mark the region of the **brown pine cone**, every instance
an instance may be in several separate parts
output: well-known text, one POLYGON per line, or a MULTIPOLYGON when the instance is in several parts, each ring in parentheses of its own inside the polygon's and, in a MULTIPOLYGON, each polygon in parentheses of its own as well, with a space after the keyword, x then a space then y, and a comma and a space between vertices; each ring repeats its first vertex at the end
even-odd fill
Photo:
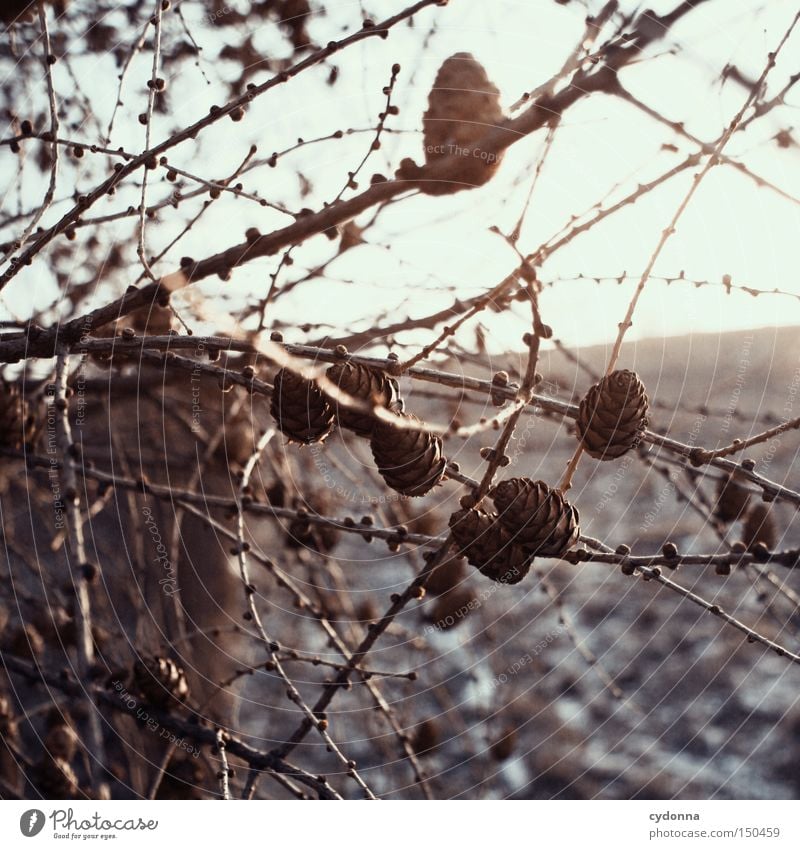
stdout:
POLYGON ((281 431, 291 441, 303 444, 310 444, 323 441, 332 431, 334 424, 334 413, 328 401, 317 385, 286 369, 281 369, 275 376, 270 408, 271 413, 281 431))
POLYGON ((529 552, 515 542, 513 538, 497 520, 496 515, 477 510, 462 510, 455 513, 450 517, 449 524, 454 538, 462 554, 466 556, 469 563, 477 568, 486 577, 494 581, 511 585, 520 582, 528 574, 533 557, 529 552))
POLYGON ((515 543, 523 547, 529 554, 558 556, 574 545, 580 535, 578 510, 568 503, 559 491, 551 488, 543 481, 533 481, 528 477, 508 479, 496 485, 489 493, 498 512, 498 520, 512 537, 515 543))
POLYGON ((526 577, 534 560, 529 551, 515 543, 512 535, 507 532, 499 522, 494 522, 485 538, 485 547, 472 554, 475 559, 473 563, 484 576, 495 582, 513 585, 518 583, 526 577))
POLYGON ((649 401, 643 384, 635 373, 626 369, 615 371, 604 377, 588 391, 580 404, 577 420, 577 432, 584 449, 590 456, 600 460, 616 459, 637 445, 648 424, 647 414, 649 401))
POLYGON ((448 521, 451 532, 461 552, 467 557, 473 545, 480 542, 482 537, 493 523, 497 516, 487 514, 484 510, 474 510, 462 509, 452 514, 448 521))
MULTIPOLYGON (((406 496, 423 496, 442 480, 446 466, 442 444, 439 437, 424 431, 398 428, 390 423, 377 421, 370 442, 372 453, 379 472, 389 487, 406 496)), ((405 420, 420 422, 414 415, 404 415, 405 420)))
POLYGON ((718 479, 716 488, 717 500, 714 509, 714 515, 724 522, 735 522, 745 513, 751 495, 747 488, 738 482, 733 474, 729 474, 718 479))
MULTIPOLYGON (((353 397, 377 406, 389 408, 396 397, 396 384, 382 372, 360 364, 347 362, 334 364, 327 370, 327 377, 344 392, 353 397)), ((348 408, 333 402, 337 418, 340 424, 360 436, 367 437, 371 436, 376 420, 372 415, 348 408)))
POLYGON ((754 505, 747 514, 742 533, 744 542, 750 552, 759 543, 763 543, 769 551, 773 551, 777 542, 777 531, 772 512, 767 504, 759 502, 754 505))
POLYGON ((425 160, 428 165, 447 159, 451 165, 446 179, 424 181, 424 169, 419 169, 422 177, 421 187, 424 192, 435 195, 448 194, 485 184, 495 174, 503 155, 480 149, 479 143, 492 129, 504 120, 498 89, 489 79, 483 66, 469 53, 461 52, 446 59, 438 71, 428 102, 428 108, 423 117, 423 137, 425 160))
POLYGON ((184 670, 171 659, 162 657, 153 657, 137 661, 134 666, 133 675, 134 684, 148 703, 158 707, 167 707, 173 699, 184 701, 188 696, 189 692, 184 670))
POLYGON ((34 416, 31 412, 27 401, 23 398, 18 384, 4 381, 0 381, 0 447, 18 450, 24 445, 31 446, 35 440, 37 433, 37 424, 34 416))

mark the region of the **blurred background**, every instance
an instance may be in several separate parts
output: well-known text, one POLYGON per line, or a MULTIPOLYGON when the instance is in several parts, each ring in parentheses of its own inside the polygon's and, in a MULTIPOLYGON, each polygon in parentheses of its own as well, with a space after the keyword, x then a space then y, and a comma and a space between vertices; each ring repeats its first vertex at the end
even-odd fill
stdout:
MULTIPOLYGON (((276 330, 290 344, 346 345, 351 353, 411 358, 464 312, 463 303, 492 289, 528 259, 537 276, 541 314, 554 336, 542 342, 540 393, 576 404, 603 373, 632 294, 692 181, 744 102, 753 101, 653 265, 618 363, 639 373, 650 398, 650 428, 687 444, 716 448, 799 415, 800 138, 797 131, 798 32, 793 32, 761 88, 756 83, 799 9, 791 0, 600 2, 577 0, 453 0, 424 6, 380 36, 352 42, 256 98, 238 116, 210 123, 74 218, 0 292, 0 326, 9 339, 32 322, 48 328, 108 303, 148 278, 142 256, 156 278, 244 241, 248 227, 266 234, 368 189, 374 174, 391 179, 405 156, 423 162, 422 117, 438 67, 455 52, 470 52, 483 65, 509 118, 574 85, 576 76, 643 38, 648 45, 618 72, 619 88, 589 94, 508 149, 495 176, 481 187, 436 197, 417 189, 372 205, 351 221, 176 292, 163 324, 119 322, 139 333, 188 332, 265 343, 276 330)), ((409 798, 796 798, 800 788, 798 668, 657 583, 623 576, 617 566, 538 559, 528 580, 512 587, 492 583, 460 562, 394 619, 363 665, 374 672, 337 695, 327 713, 331 734, 377 796, 409 798)), ((153 2, 63 2, 43 5, 53 63, 44 71, 45 37, 37 12, 10 25, 27 4, 9 3, 0 51, 0 252, 6 270, 24 231, 28 244, 123 163, 330 43, 403 11, 397 1, 172 2, 155 34, 153 2), (54 168, 50 85, 58 123, 54 168)), ((207 522, 193 555, 181 503, 163 502, 159 530, 186 569, 193 556, 230 563, 231 596, 222 592, 209 639, 225 658, 209 672, 163 622, 171 616, 156 575, 144 580, 147 536, 138 493, 90 481, 84 493, 86 526, 106 578, 91 591, 105 634, 96 647, 104 676, 148 652, 172 656, 203 681, 193 691, 225 682, 225 727, 260 750, 286 741, 302 717, 252 634, 228 539, 207 522), (136 577, 131 613, 111 584, 136 577)), ((97 468, 131 480, 139 473, 181 489, 230 497, 255 438, 272 423, 267 400, 203 384, 203 434, 193 426, 189 374, 173 382, 163 364, 143 382, 141 364, 89 360, 80 366, 98 407, 84 434, 97 468)), ((326 616, 352 650, 422 567, 422 548, 311 530, 300 520, 247 516, 247 539, 314 599, 310 613, 272 576, 259 572, 257 603, 298 690, 312 705, 341 657, 318 622, 326 616)), ((761 493, 748 485, 748 509, 729 515, 719 506, 722 474, 646 444, 612 463, 583 458, 570 491, 585 535, 647 555, 673 541, 683 553, 717 554, 748 538, 747 520, 761 493)), ((253 478, 254 498, 281 507, 441 537, 465 490, 452 477, 423 499, 400 498, 377 475, 368 442, 340 429, 321 446, 300 449, 275 436, 253 478)), ((75 622, 70 592, 53 594, 47 575, 64 575, 45 476, 5 458, 2 503, 6 540, 3 652, 57 671, 76 651, 53 621, 75 622)), ((61 698, 9 670, 4 689, 4 795, 48 796, 46 761, 52 728, 71 727, 83 743, 87 718, 61 698)), ((792 651, 798 651, 800 587, 793 570, 769 562, 718 575, 709 565, 681 567, 673 578, 792 651)), ((106 728, 113 797, 218 797, 216 753, 168 759, 125 717, 106 728)), ((444 338, 422 365, 487 381, 500 369, 519 382, 524 372, 530 306, 514 300, 483 309, 444 338)), ((557 483, 577 444, 572 420, 537 410, 521 417, 504 472, 557 483)), ((486 395, 404 377, 398 383, 408 411, 435 425, 470 424, 498 413, 486 395)), ((759 473, 796 491, 797 430, 789 430, 746 452, 759 473)), ((291 757, 349 797, 361 793, 318 736, 307 736, 291 757)), ((467 475, 479 479, 497 433, 480 429, 468 438, 445 437, 444 452, 467 475)), ((780 500, 769 506, 771 552, 800 546, 795 505, 780 500)), ((5 365, 6 380, 25 379, 33 405, 53 376, 53 361, 43 358, 5 365)), ((68 792, 92 794, 90 757, 77 748, 68 792)), ((253 792, 270 799, 293 795, 284 785, 264 779, 253 792)), ((261 360, 259 376, 271 382, 276 367, 261 360)), ((245 792, 246 767, 234 783, 245 792)))

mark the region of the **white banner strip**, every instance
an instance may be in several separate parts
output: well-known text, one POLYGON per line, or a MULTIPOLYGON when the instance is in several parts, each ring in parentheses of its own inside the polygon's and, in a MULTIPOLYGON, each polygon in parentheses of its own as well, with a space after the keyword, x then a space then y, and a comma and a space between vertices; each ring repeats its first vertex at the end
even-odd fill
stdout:
POLYGON ((220 849, 244 843, 264 847, 311 847, 317 845, 330 849, 408 849, 444 846, 466 849, 493 849, 502 842, 521 847, 612 847, 616 849, 640 849, 644 847, 775 847, 800 847, 799 804, 792 801, 734 801, 706 802, 610 801, 357 802, 327 805, 324 811, 299 808, 298 802, 101 802, 30 802, 0 802, 0 846, 30 848, 57 842, 113 842, 112 846, 185 846, 220 849))

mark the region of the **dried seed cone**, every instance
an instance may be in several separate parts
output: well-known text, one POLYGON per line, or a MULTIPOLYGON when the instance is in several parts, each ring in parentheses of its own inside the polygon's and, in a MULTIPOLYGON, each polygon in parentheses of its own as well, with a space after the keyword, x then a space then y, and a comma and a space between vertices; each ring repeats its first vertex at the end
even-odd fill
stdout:
POLYGON ((310 444, 323 441, 332 431, 334 423, 334 413, 328 401, 317 385, 286 369, 281 369, 275 377, 270 411, 282 433, 292 441, 302 444, 310 444))
POLYGON ((489 496, 493 501, 498 513, 498 521, 511 536, 516 544, 522 546, 529 554, 538 555, 558 556, 574 545, 580 535, 578 510, 567 502, 559 491, 551 488, 545 482, 523 477, 509 479, 498 484, 490 491, 489 496))
POLYGON ((777 540, 777 531, 772 513, 768 505, 763 503, 757 503, 749 511, 743 527, 743 541, 747 546, 748 550, 752 551, 758 543, 763 543, 769 551, 774 550, 777 540))
MULTIPOLYGON (((370 442, 372 453, 379 472, 389 487, 402 494, 409 496, 423 496, 442 480, 446 466, 441 439, 435 435, 424 431, 397 428, 392 423, 378 422, 373 431, 370 442)), ((421 421, 412 415, 405 415, 405 419, 415 422, 421 421)))
POLYGON ((497 520, 495 515, 476 510, 462 510, 451 515, 449 523, 453 536, 461 551, 467 558, 469 563, 477 568, 486 577, 499 583, 514 584, 519 582, 528 574, 532 560, 531 554, 515 542, 513 538, 497 520))
POLYGON ((714 510, 714 515, 724 522, 735 522, 743 515, 748 505, 750 494, 746 487, 742 486, 732 474, 720 478, 717 482, 717 500, 714 510))
MULTIPOLYGON (((389 407, 395 398, 394 382, 382 372, 356 363, 336 363, 327 370, 327 377, 343 391, 353 397, 378 406, 389 407)), ((342 405, 336 404, 334 406, 337 418, 340 424, 360 436, 370 437, 374 428, 376 419, 372 415, 348 408, 342 405)))
POLYGON ((585 451, 598 460, 609 460, 618 458, 637 445, 641 436, 647 425, 648 398, 643 384, 635 373, 626 369, 615 371, 604 377, 590 389, 580 404, 577 422, 578 435, 585 451))
POLYGON ((428 108, 423 117, 423 138, 426 163, 431 164, 447 157, 453 166, 447 180, 423 182, 422 187, 427 194, 449 194, 486 183, 494 174, 499 166, 502 155, 482 150, 478 145, 487 133, 504 119, 498 89, 489 79, 483 66, 469 53, 461 52, 446 59, 440 68, 429 96, 428 108))
POLYGON ((526 577, 530 569, 533 559, 529 552, 521 546, 517 545, 513 538, 499 523, 495 522, 490 528, 488 533, 485 537, 485 547, 473 550, 474 564, 484 576, 495 582, 512 585, 519 583, 526 577))
POLYGON ((24 445, 30 445, 34 442, 37 430, 35 418, 31 412, 28 403, 23 397, 17 384, 3 381, 0 384, 0 447, 18 450, 24 445))
POLYGON ((188 697, 189 691, 184 670, 171 659, 162 657, 153 657, 137 661, 134 667, 133 676, 134 684, 148 703, 160 707, 167 707, 173 699, 183 701, 188 697))

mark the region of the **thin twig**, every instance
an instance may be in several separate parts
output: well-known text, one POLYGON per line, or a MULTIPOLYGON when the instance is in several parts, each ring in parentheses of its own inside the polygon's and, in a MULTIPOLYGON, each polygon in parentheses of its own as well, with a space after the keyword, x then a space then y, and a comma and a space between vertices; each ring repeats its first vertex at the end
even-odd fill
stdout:
MULTIPOLYGON (((17 261, 0 274, 0 289, 4 288, 38 253, 58 235, 62 233, 101 198, 154 157, 158 158, 168 150, 184 142, 195 139, 200 132, 234 112, 249 105, 252 100, 326 60, 331 55, 364 40, 374 37, 385 37, 385 33, 400 23, 412 17, 424 8, 438 4, 439 0, 419 0, 373 27, 359 30, 330 43, 266 81, 248 90, 150 149, 145 150, 88 193, 80 197, 72 208, 56 223, 43 231, 19 257, 17 261)), ((324 210, 320 215, 324 218, 338 219, 322 227, 323 230, 352 217, 352 209, 369 207, 375 202, 409 189, 405 184, 388 182, 372 187, 364 196, 339 204, 335 208, 342 215, 331 215, 332 209, 324 210)), ((292 226, 304 231, 308 223, 306 218, 292 226)), ((297 239, 290 239, 280 247, 286 247, 297 239)), ((250 246, 246 243, 242 247, 246 255, 250 246)), ((310 216, 318 220, 320 216, 310 216)))
POLYGON ((527 334, 528 356, 526 369, 521 386, 518 390, 515 405, 506 422, 502 432, 489 456, 488 464, 477 489, 473 491, 471 498, 474 506, 478 506, 491 487, 497 472, 502 465, 508 462, 505 452, 513 436, 517 424, 526 406, 531 400, 533 388, 536 382, 536 369, 541 338, 549 335, 541 321, 538 308, 537 292, 533 283, 528 281, 526 287, 531 309, 531 331, 527 334))
MULTIPOLYGON (((315 776, 271 753, 258 750, 229 733, 226 745, 227 752, 239 758, 256 770, 271 770, 309 787, 322 799, 342 799, 323 776, 315 776)), ((3 653, 2 664, 4 668, 25 676, 29 680, 76 697, 82 696, 83 688, 61 675, 44 671, 41 666, 7 653, 3 653)), ((210 728, 175 715, 154 705, 147 705, 147 713, 160 724, 180 737, 211 748, 217 745, 216 732, 210 728)), ((110 709, 136 718, 137 706, 113 693, 98 689, 92 690, 101 704, 110 709)))
POLYGON ((761 444, 786 431, 800 429, 800 417, 784 422, 774 427, 746 439, 734 439, 731 444, 717 449, 710 450, 698 449, 693 452, 691 459, 693 466, 699 466, 705 464, 714 459, 731 456, 757 444, 761 444))
MULTIPOLYGON (((532 568, 543 589, 558 613, 559 621, 576 650, 587 664, 595 673, 603 685, 615 699, 622 701, 626 698, 625 694, 592 651, 582 641, 569 615, 557 589, 544 572, 534 563, 532 568)), ((642 712, 634 703, 628 703, 630 707, 638 713, 642 712)))
MULTIPOLYGON (((151 137, 151 125, 153 118, 155 102, 158 92, 157 84, 161 50, 162 18, 162 0, 155 0, 155 10, 151 19, 154 29, 152 70, 148 88, 149 93, 146 109, 144 113, 145 133, 144 150, 149 149, 151 137)), ((148 166, 142 170, 141 190, 139 212, 139 233, 137 253, 146 275, 151 281, 156 281, 156 277, 147 258, 146 247, 146 206, 148 166)))
POLYGON ((91 698, 89 685, 90 675, 94 661, 94 643, 89 585, 85 570, 88 560, 85 547, 75 460, 75 446, 70 428, 67 382, 69 356, 63 349, 57 356, 54 392, 52 403, 55 410, 56 439, 61 457, 59 470, 61 485, 54 507, 57 513, 61 511, 62 501, 66 508, 69 534, 65 545, 66 561, 75 590, 75 615, 78 676, 82 684, 85 698, 88 702, 88 720, 90 747, 90 765, 95 789, 99 791, 104 782, 105 759, 102 730, 98 711, 91 698))
POLYGON ((224 731, 220 727, 215 732, 216 746, 216 750, 219 756, 221 764, 221 768, 218 773, 221 795, 224 800, 232 800, 230 788, 230 770, 228 764, 226 748, 226 736, 224 731))

